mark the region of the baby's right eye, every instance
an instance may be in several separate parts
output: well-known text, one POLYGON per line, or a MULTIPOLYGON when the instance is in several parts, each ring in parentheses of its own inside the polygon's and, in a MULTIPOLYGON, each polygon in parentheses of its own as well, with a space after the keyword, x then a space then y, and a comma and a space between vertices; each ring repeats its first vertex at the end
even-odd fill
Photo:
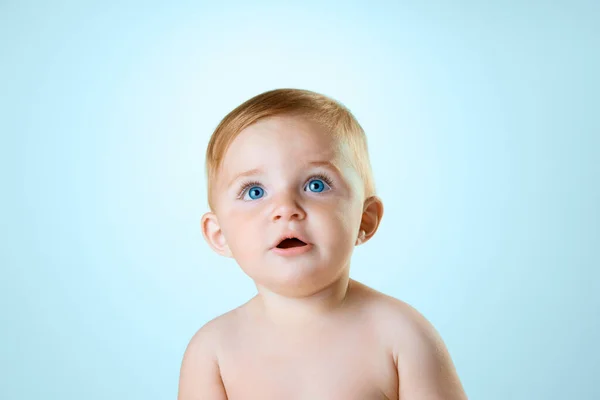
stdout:
POLYGON ((247 190, 245 195, 244 196, 244 200, 255 200, 260 198, 264 195, 264 191, 261 187, 257 186, 252 186, 247 190))

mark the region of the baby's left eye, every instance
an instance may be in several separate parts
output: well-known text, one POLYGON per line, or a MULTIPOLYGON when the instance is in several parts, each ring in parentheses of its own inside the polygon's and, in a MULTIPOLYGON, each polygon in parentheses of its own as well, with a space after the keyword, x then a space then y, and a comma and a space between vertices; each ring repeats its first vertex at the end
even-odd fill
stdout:
POLYGON ((331 189, 327 183, 320 179, 311 179, 307 184, 305 188, 306 191, 307 187, 310 191, 315 192, 321 192, 327 189, 331 189))

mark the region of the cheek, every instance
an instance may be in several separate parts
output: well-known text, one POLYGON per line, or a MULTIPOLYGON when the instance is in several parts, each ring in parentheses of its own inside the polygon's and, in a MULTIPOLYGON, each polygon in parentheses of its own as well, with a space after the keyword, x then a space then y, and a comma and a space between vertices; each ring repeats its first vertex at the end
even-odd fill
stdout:
POLYGON ((347 200, 343 200, 338 202, 325 209, 321 210, 321 226, 317 229, 326 237, 325 239, 336 246, 344 246, 348 242, 354 243, 355 237, 358 231, 360 220, 360 210, 354 203, 347 200))
POLYGON ((257 239, 261 236, 255 235, 258 229, 255 214, 250 212, 238 211, 232 211, 227 215, 222 224, 223 233, 230 249, 236 258, 240 257, 244 258, 261 244, 257 239))

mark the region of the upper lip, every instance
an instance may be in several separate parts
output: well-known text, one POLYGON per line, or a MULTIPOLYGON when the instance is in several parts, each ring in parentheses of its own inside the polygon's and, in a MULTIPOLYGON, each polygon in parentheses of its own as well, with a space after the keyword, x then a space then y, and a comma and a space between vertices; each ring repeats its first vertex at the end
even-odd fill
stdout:
POLYGON ((306 238, 302 234, 295 232, 290 231, 281 235, 273 244, 272 248, 276 248, 283 240, 295 238, 307 244, 309 244, 309 243, 306 238))

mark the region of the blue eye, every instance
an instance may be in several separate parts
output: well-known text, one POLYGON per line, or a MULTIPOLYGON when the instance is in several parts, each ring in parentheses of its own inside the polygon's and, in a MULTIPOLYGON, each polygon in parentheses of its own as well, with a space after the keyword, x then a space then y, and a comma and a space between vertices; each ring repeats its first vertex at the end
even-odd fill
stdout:
POLYGON ((264 190, 261 188, 257 186, 253 186, 247 191, 247 195, 253 200, 261 198, 264 194, 264 190))
POLYGON ((321 192, 325 190, 328 185, 323 180, 319 179, 312 179, 308 184, 307 186, 310 191, 315 192, 321 192))

